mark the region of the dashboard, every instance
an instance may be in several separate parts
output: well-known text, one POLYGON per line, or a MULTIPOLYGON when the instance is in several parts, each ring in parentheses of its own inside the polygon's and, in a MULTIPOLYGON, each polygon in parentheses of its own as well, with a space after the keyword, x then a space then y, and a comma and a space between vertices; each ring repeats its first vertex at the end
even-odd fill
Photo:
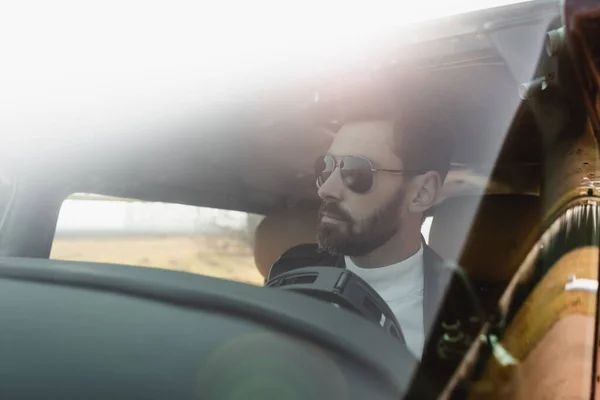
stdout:
POLYGON ((0 258, 0 370, 2 398, 123 399, 341 399, 399 399, 407 393, 418 364, 403 344, 366 319, 307 296, 275 288, 267 288, 180 272, 117 265, 20 258, 0 258))

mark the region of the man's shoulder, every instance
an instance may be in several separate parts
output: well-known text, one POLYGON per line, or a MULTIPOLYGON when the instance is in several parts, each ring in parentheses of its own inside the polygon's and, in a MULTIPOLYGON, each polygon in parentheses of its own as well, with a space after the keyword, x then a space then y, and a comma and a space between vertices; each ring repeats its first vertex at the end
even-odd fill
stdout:
POLYGON ((267 281, 283 273, 299 268, 313 266, 339 266, 340 262, 340 256, 332 255, 320 249, 316 243, 305 243, 293 247, 284 252, 279 258, 271 267, 267 281))
POLYGON ((456 266, 443 258, 436 252, 432 248, 425 244, 423 247, 423 257, 424 265, 431 268, 435 270, 439 273, 446 274, 451 274, 455 270, 456 266))

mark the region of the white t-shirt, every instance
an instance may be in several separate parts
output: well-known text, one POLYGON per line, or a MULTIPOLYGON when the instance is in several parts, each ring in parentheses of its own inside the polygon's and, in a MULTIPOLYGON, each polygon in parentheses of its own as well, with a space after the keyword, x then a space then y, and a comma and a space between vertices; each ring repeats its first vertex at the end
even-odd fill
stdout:
POLYGON ((345 257, 346 268, 359 276, 372 286, 387 303, 395 315, 400 325, 409 350, 420 359, 422 355, 424 344, 423 299, 424 278, 423 273, 423 250, 422 245, 418 252, 412 256, 398 263, 379 268, 365 269, 357 266, 349 256, 345 257))

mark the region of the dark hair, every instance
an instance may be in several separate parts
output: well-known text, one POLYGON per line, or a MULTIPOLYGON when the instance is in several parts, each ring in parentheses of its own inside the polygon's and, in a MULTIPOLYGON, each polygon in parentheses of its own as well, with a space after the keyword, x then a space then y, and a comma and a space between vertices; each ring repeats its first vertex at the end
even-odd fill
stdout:
POLYGON ((423 74, 408 74, 392 81, 388 79, 371 80, 344 90, 339 106, 340 123, 379 119, 392 120, 394 124, 393 151, 403 162, 406 169, 437 171, 443 180, 446 178, 453 154, 454 139, 449 116, 444 110, 452 99, 444 99, 443 93, 436 93, 436 89, 427 87, 427 77, 423 74))

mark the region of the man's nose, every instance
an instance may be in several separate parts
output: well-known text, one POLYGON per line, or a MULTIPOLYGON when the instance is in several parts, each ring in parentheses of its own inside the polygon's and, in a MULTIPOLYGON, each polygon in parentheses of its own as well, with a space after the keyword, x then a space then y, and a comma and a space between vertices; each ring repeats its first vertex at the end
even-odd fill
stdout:
POLYGON ((321 186, 318 191, 318 194, 321 199, 328 201, 333 201, 337 202, 341 201, 343 197, 344 187, 338 167, 329 177, 321 186))

